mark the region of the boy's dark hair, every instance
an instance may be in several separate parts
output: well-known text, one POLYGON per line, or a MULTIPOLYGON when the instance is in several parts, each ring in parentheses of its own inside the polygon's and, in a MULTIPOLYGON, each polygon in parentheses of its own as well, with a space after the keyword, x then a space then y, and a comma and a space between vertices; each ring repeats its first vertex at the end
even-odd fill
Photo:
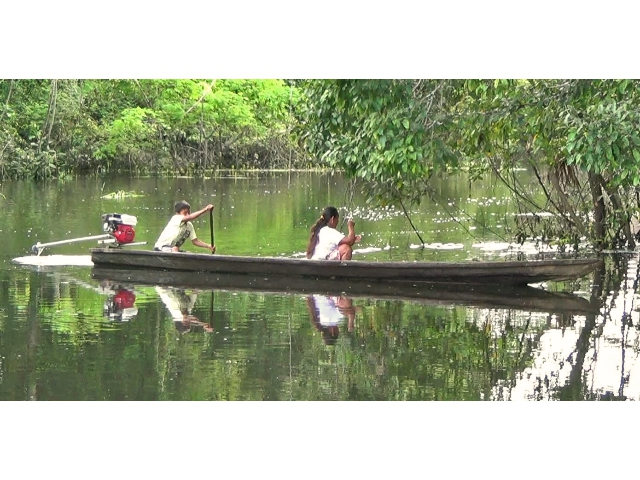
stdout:
POLYGON ((189 209, 190 211, 190 204, 184 200, 176 202, 174 207, 175 213, 179 213, 183 210, 185 209, 189 209))
POLYGON ((177 321, 178 322, 174 322, 175 327, 178 332, 181 333, 189 332, 191 328, 190 325, 185 325, 181 322, 177 321))

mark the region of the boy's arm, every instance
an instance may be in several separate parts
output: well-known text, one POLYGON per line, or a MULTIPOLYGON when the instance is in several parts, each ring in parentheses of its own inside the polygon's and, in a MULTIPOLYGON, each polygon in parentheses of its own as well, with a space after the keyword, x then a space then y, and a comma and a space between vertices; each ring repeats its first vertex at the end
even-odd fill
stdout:
POLYGON ((213 253, 215 253, 216 247, 215 245, 210 245, 204 242, 203 242, 197 238, 196 238, 192 240, 192 243, 197 246, 200 247, 208 249, 213 253))
POLYGON ((182 222, 185 222, 193 220, 197 218, 203 214, 209 211, 214 209, 214 205, 210 204, 198 211, 189 214, 182 217, 182 222))

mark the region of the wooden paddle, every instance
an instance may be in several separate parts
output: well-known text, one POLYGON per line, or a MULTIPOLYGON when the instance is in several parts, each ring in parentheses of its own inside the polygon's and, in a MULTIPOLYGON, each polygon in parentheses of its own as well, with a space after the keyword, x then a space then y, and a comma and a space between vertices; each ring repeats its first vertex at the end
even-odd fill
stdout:
MULTIPOLYGON (((210 210, 210 227, 211 241, 211 245, 214 246, 215 245, 214 240, 214 229, 213 210, 210 210)), ((212 254, 214 253, 212 250, 212 254)))
MULTIPOLYGON (((211 294, 210 315, 209 324, 212 329, 213 327, 213 317, 214 295, 214 291, 212 288, 211 294)), ((213 210, 210 210, 210 223, 211 245, 215 245, 214 240, 214 233, 213 214, 213 210)), ((214 252, 211 253, 214 254, 214 252)))

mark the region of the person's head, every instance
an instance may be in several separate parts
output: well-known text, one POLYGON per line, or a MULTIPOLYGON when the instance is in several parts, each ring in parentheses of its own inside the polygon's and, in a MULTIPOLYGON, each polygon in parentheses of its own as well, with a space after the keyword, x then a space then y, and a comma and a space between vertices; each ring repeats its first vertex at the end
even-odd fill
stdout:
POLYGON ((324 220, 325 224, 330 226, 334 228, 338 225, 339 213, 335 207, 331 206, 326 206, 320 218, 322 220, 324 220))
POLYGON ((320 217, 311 228, 311 233, 306 252, 307 259, 311 257, 318 241, 318 233, 323 226, 337 227, 339 216, 338 210, 332 206, 326 206, 324 209, 320 217))
POLYGON ((184 322, 181 322, 177 321, 179 322, 174 322, 175 327, 178 332, 181 333, 189 332, 190 330, 190 325, 189 323, 185 324, 184 322))
POLYGON ((330 346, 336 344, 339 337, 339 328, 336 324, 331 326, 327 326, 322 329, 322 334, 323 340, 325 344, 330 346))
POLYGON ((186 214, 190 213, 190 204, 184 200, 175 203, 174 209, 175 213, 179 214, 186 210, 186 214))

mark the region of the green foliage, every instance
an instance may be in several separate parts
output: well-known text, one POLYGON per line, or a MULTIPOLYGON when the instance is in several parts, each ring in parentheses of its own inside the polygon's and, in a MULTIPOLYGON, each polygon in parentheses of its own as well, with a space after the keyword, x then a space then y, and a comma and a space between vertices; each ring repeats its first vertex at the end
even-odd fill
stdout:
POLYGON ((461 152, 471 157, 498 155, 511 166, 524 151, 554 167, 560 162, 575 166, 586 172, 604 174, 616 185, 630 185, 625 179, 636 169, 637 160, 635 154, 640 160, 640 137, 635 133, 640 117, 640 99, 636 82, 608 80, 529 80, 469 81, 465 82, 459 108, 463 113, 458 124, 461 152))
POLYGON ((572 105, 568 107, 564 122, 566 138, 564 149, 568 164, 574 164, 583 169, 604 175, 612 187, 637 186, 640 182, 638 167, 640 160, 640 138, 636 129, 640 123, 640 98, 638 94, 639 82, 624 81, 600 81, 587 83, 581 91, 579 109, 572 105), (592 102, 595 97, 598 102, 592 102))
POLYGON ((417 204, 424 192, 421 188, 424 179, 433 174, 457 169, 457 158, 445 141, 448 121, 443 115, 444 107, 440 102, 443 98, 443 93, 450 88, 450 82, 426 81, 417 85, 408 80, 316 80, 305 82, 302 87, 307 100, 304 106, 302 118, 303 139, 308 150, 333 168, 343 169, 350 175, 361 179, 368 183, 373 194, 385 204, 408 196, 417 204), (416 95, 416 91, 425 92, 424 96, 416 95))
POLYGON ((179 173, 224 167, 242 167, 265 166, 278 163, 286 149, 289 164, 301 156, 290 135, 293 113, 300 98, 297 88, 280 80, 221 80, 177 79, 173 80, 0 80, 0 178, 47 178, 73 173, 116 171, 126 170, 179 173))
POLYGON ((585 235, 602 247, 634 246, 635 242, 628 228, 630 218, 637 214, 640 204, 633 202, 635 189, 640 182, 637 166, 640 159, 636 130, 640 117, 640 98, 637 94, 639 83, 626 80, 550 80, 510 81, 503 80, 491 82, 470 81, 465 84, 464 110, 477 113, 465 117, 466 127, 461 129, 465 154, 477 158, 484 157, 489 168, 505 170, 523 162, 541 175, 539 189, 544 187, 550 207, 563 220, 556 224, 553 236, 573 239, 585 235), (593 208, 601 208, 601 214, 596 215, 593 208))
POLYGON ((154 125, 155 114, 152 110, 136 107, 123 110, 120 115, 111 125, 108 130, 107 143, 95 153, 97 158, 102 158, 113 157, 119 155, 136 155, 152 146, 156 132, 154 125))
MULTIPOLYGON (((418 202, 429 193, 428 179, 433 175, 444 175, 465 167, 474 179, 492 172, 514 192, 514 198, 525 212, 550 210, 558 216, 551 235, 574 239, 585 235, 597 242, 635 244, 626 226, 640 208, 640 201, 632 204, 640 178, 637 166, 640 161, 640 137, 636 131, 640 118, 639 82, 627 80, 498 80, 451 81, 419 80, 329 80, 304 82, 302 89, 307 99, 301 124, 307 149, 331 167, 343 169, 351 176, 366 180, 370 197, 389 203, 418 202), (533 169, 540 183, 532 188, 519 185, 512 174, 513 169, 523 167, 533 169), (603 203, 603 216, 587 228, 595 214, 591 211, 599 202, 603 203), (540 191, 546 198, 541 203, 534 199, 540 191)), ((533 236, 542 233, 531 228, 527 233, 533 236)))

